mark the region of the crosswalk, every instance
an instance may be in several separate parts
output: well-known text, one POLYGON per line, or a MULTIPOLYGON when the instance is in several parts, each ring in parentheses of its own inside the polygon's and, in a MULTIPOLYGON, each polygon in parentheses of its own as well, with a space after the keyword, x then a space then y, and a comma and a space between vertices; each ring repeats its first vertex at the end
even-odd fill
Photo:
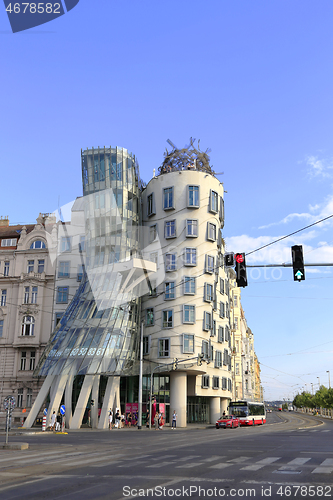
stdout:
POLYGON ((283 456, 268 456, 258 460, 249 454, 237 456, 230 458, 224 455, 203 456, 199 454, 181 456, 174 454, 161 455, 157 458, 155 453, 129 456, 117 450, 110 451, 106 450, 90 453, 83 451, 63 451, 58 456, 51 452, 17 454, 13 453, 0 458, 0 478, 5 477, 26 475, 25 469, 33 466, 52 464, 52 470, 56 474, 57 470, 84 467, 91 467, 100 468, 112 466, 112 470, 130 470, 133 465, 152 471, 169 467, 179 470, 191 470, 197 468, 203 468, 219 471, 226 469, 231 470, 235 468, 245 472, 254 472, 265 468, 274 473, 300 473, 305 472, 315 474, 333 474, 333 458, 328 458, 324 453, 319 456, 296 456, 286 462, 283 456))

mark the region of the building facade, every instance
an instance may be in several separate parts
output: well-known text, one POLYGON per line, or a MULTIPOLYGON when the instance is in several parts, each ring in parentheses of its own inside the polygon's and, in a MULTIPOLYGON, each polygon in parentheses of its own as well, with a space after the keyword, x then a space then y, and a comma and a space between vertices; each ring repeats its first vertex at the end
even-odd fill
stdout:
POLYGON ((14 396, 16 400, 16 407, 13 414, 14 423, 18 425, 29 411, 42 385, 41 380, 33 377, 33 373, 43 351, 50 337, 52 321, 52 309, 54 289, 54 268, 53 251, 56 244, 56 229, 55 218, 45 214, 39 214, 36 225, 10 225, 8 218, 0 220, 0 354, 1 379, 0 392, 0 403, 2 408, 4 398, 9 395, 14 396))

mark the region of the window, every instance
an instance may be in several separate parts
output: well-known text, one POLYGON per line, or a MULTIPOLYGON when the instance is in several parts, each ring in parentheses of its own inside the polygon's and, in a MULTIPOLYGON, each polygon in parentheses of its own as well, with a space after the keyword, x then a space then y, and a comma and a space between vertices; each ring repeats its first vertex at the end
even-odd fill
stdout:
POLYGON ((79 252, 84 252, 85 250, 85 236, 80 236, 79 248, 79 252))
POLYGON ((28 260, 27 274, 28 273, 34 272, 34 260, 28 260))
POLYGON ((61 261, 63 262, 59 262, 58 276, 59 278, 68 277, 70 276, 70 262, 68 261, 61 261))
POLYGON ((219 377, 213 376, 213 389, 219 389, 219 377))
POLYGON ((238 317, 234 317, 234 326, 235 330, 238 330, 238 317))
POLYGON ((175 238, 176 236, 176 220, 172 220, 170 221, 166 221, 165 224, 165 238, 175 238))
POLYGON ((184 294, 187 295, 194 295, 196 292, 196 282, 195 277, 184 277, 184 294))
POLYGON ((151 193, 147 198, 147 215, 150 216, 155 214, 156 213, 155 206, 154 197, 154 193, 151 193))
POLYGON ((184 334, 183 337, 183 353, 194 353, 194 335, 192 334, 184 334))
POLYGON ((206 255, 205 258, 205 272, 208 273, 212 274, 214 271, 214 257, 209 255, 206 255))
POLYGON ((205 283, 204 288, 204 300, 209 302, 213 301, 213 285, 208 283, 205 283))
POLYGON ((33 288, 32 286, 31 302, 32 304, 36 304, 37 302, 38 287, 34 286, 33 288))
POLYGON ((29 388, 27 390, 27 404, 26 406, 30 408, 32 405, 32 390, 33 389, 29 388))
POLYGON ((205 331, 209 331, 211 328, 211 313, 205 312, 204 313, 204 323, 203 328, 205 331))
POLYGON ((202 341, 202 353, 205 360, 209 359, 209 343, 206 341, 202 341))
POLYGON ((234 297, 233 303, 234 301, 234 307, 237 307, 238 305, 238 299, 236 295, 234 297))
POLYGON ((173 310, 165 310, 163 311, 162 312, 162 327, 165 328, 172 328, 173 326, 173 310))
POLYGON ((220 343, 224 342, 224 328, 221 326, 219 326, 218 331, 218 342, 220 343))
POLYGON ((194 324, 195 322, 195 306, 193 305, 183 305, 183 323, 187 323, 194 324))
POLYGON ((57 326, 60 321, 61 318, 63 314, 63 312, 56 312, 55 315, 55 326, 57 326))
POLYGON ((58 287, 57 290, 57 303, 68 303, 68 296, 69 288, 67 287, 58 287))
POLYGON ((175 297, 175 282, 173 281, 169 282, 166 282, 165 285, 165 300, 174 299, 175 297))
POLYGON ((216 335, 216 320, 213 320, 212 324, 211 337, 215 337, 216 335))
POLYGON ((17 403, 17 407, 20 408, 23 406, 23 388, 19 388, 18 390, 17 403))
POLYGON ((154 324, 154 308, 150 308, 146 309, 146 326, 153 326, 154 324))
POLYGON ((202 375, 202 388, 209 388, 209 375, 202 375))
POLYGON ((40 259, 39 261, 38 259, 38 273, 40 273, 40 274, 44 272, 45 265, 45 261, 44 259, 40 259))
POLYGON ((224 302, 221 301, 220 304, 220 309, 219 314, 220 318, 224 318, 225 316, 225 306, 224 302))
POLYGON ((187 219, 186 222, 186 237, 197 237, 198 235, 198 220, 196 219, 187 219))
POLYGON ((17 242, 17 241, 16 237, 15 239, 3 239, 1 242, 1 246, 3 247, 7 247, 16 246, 17 242))
POLYGON ((2 289, 1 296, 1 305, 2 307, 6 306, 7 292, 7 291, 5 288, 3 291, 2 289))
POLYGON ((4 320, 0 320, 0 338, 4 337, 3 336, 3 330, 4 320))
POLYGON ((225 365, 225 367, 228 363, 228 350, 226 349, 224 349, 223 358, 223 365, 225 365))
POLYGON ((196 266, 196 248, 185 248, 185 260, 184 265, 187 266, 196 266))
POLYGON ((30 351, 30 359, 29 370, 33 371, 35 368, 36 352, 37 351, 30 351))
POLYGON ((210 212, 217 213, 218 211, 218 195, 216 191, 211 190, 210 197, 210 209, 209 207, 210 212))
POLYGON ((45 243, 41 240, 36 240, 31 244, 30 249, 45 249, 46 247, 45 243))
POLYGON ((20 366, 20 370, 22 371, 26 370, 26 361, 27 355, 26 351, 22 351, 21 353, 20 366))
POLYGON ((151 226, 150 227, 149 239, 150 243, 151 243, 155 241, 157 237, 157 224, 155 224, 151 226))
POLYGON ((212 223, 208 223, 207 228, 207 239, 211 241, 216 241, 216 225, 212 223))
POLYGON ((166 210, 172 209, 174 208, 174 204, 173 187, 168 187, 170 188, 165 188, 163 191, 163 209, 166 210))
POLYGON ((219 368, 222 367, 222 352, 220 351, 216 351, 215 356, 215 367, 219 368))
POLYGON ((10 263, 9 261, 5 261, 4 264, 4 274, 5 278, 7 276, 9 276, 9 267, 10 263))
POLYGON ((170 339, 168 338, 160 338, 158 341, 158 356, 159 358, 164 357, 169 357, 170 355, 170 339))
POLYGON ((224 224, 224 200, 221 196, 220 198, 219 215, 219 219, 222 224, 222 228, 224 224))
POLYGON ((223 377, 222 380, 222 390, 227 390, 227 378, 223 377))
POLYGON ((23 319, 22 324, 22 328, 21 332, 22 336, 33 336, 34 334, 34 325, 35 321, 33 317, 31 316, 24 316, 23 319))
POLYGON ((83 264, 79 264, 78 266, 77 273, 77 281, 80 282, 82 281, 84 269, 84 265, 83 264))
POLYGON ((239 367, 239 363, 236 363, 236 375, 239 375, 240 372, 239 367))
POLYGON ((61 240, 61 252, 67 252, 71 251, 71 237, 62 237, 61 240))
POLYGON ((157 295, 157 289, 156 280, 150 280, 150 283, 151 287, 149 291, 149 295, 152 296, 152 297, 157 295))
POLYGON ((228 379, 228 391, 230 391, 231 393, 232 389, 232 383, 231 379, 228 379))
POLYGON ((150 261, 156 264, 156 270, 158 267, 158 252, 152 252, 151 254, 150 252, 149 259, 150 261))
POLYGON ((188 188, 188 208, 198 208, 199 206, 199 186, 189 185, 188 188))
POLYGON ((176 270, 176 254, 172 253, 168 253, 167 255, 166 253, 165 260, 166 270, 167 272, 176 270))
POLYGON ((143 336, 143 355, 148 355, 150 351, 150 336, 143 336))
POLYGON ((24 292, 24 303, 27 304, 29 303, 29 297, 30 291, 30 287, 25 287, 24 292))

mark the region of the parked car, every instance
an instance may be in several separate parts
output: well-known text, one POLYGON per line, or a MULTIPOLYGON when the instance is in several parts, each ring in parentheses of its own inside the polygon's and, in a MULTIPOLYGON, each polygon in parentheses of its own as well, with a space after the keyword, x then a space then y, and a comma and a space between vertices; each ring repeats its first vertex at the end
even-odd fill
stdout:
POLYGON ((216 421, 216 427, 217 429, 222 428, 230 428, 239 427, 240 423, 239 418, 233 415, 225 415, 220 417, 221 418, 216 421))

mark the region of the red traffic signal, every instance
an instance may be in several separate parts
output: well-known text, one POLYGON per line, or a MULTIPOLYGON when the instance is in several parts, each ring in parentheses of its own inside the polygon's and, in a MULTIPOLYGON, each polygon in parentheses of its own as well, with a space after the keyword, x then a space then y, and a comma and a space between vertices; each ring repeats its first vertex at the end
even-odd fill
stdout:
POLYGON ((246 287, 248 283, 247 282, 246 264, 245 259, 245 253, 236 253, 235 256, 235 266, 236 278, 237 286, 240 287, 246 287))

